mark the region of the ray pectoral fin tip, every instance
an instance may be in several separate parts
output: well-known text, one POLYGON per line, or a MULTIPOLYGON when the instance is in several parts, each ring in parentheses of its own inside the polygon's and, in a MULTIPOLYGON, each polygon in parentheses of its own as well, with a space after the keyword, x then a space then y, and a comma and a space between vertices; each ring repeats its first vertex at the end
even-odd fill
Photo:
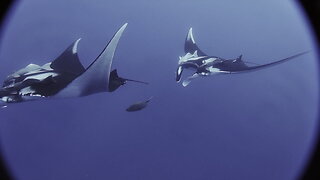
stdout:
POLYGON ((73 54, 76 54, 77 53, 78 45, 80 41, 82 38, 78 38, 74 43, 73 48, 72 46, 72 50, 73 54))
POLYGON ((128 25, 128 23, 124 23, 122 27, 120 28, 126 28, 128 25))

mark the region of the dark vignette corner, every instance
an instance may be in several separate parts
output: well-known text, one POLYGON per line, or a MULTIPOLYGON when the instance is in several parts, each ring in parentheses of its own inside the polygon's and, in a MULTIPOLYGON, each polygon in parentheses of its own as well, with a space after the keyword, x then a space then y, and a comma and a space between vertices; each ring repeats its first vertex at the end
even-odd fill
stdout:
MULTIPOLYGON (((299 0, 300 4, 301 4, 305 11, 305 13, 308 17, 311 25, 313 26, 314 34, 316 35, 318 47, 318 53, 320 53, 320 47, 319 49, 320 41, 320 20, 319 22, 320 16, 320 0, 299 0)), ((309 180, 320 179, 320 140, 319 142, 320 136, 320 131, 316 132, 318 133, 317 143, 312 156, 310 159, 305 171, 300 178, 303 180, 309 180)), ((318 130, 320 130, 320 122, 318 125, 318 130)), ((319 111, 318 114, 318 118, 320 117, 319 111)))
MULTIPOLYGON (((320 0, 298 0, 304 9, 306 14, 308 17, 314 29, 316 36, 319 48, 320 43, 320 0)), ((314 153, 310 160, 305 172, 302 174, 301 179, 303 180, 307 180, 320 179, 320 140, 319 142, 320 136, 320 130, 318 133, 318 142, 314 151, 314 153)), ((0 26, 2 26, 4 22, 4 18, 10 8, 14 2, 14 0, 1 0, 0 3, 0 26)), ((8 171, 1 156, 1 149, 0 152, 0 179, 3 180, 8 180, 12 179, 8 173, 8 171)), ((319 125, 319 131, 320 129, 320 123, 319 125)))
MULTIPOLYGON (((2 27, 4 23, 4 20, 5 16, 8 12, 13 3, 13 0, 1 0, 0 3, 0 27, 2 27)), ((3 180, 9 180, 14 179, 9 175, 8 170, 5 164, 2 156, 1 149, 0 150, 0 179, 3 180)), ((0 32, 1 33, 2 33, 1 31, 0 32)), ((1 37, 1 34, 0 35, 1 37)))

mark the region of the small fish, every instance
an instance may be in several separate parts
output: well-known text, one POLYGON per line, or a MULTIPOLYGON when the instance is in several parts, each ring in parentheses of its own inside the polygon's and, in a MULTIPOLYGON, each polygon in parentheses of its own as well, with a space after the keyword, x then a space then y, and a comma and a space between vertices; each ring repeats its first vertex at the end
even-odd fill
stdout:
POLYGON ((150 98, 144 101, 138 102, 135 103, 129 106, 126 110, 126 111, 131 112, 138 111, 144 109, 148 104, 153 97, 150 97, 150 98))

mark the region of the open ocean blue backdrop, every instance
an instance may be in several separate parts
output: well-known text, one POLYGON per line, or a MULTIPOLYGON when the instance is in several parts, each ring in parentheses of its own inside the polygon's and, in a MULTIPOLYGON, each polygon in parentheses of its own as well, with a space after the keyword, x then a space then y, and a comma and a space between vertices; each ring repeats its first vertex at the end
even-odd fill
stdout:
POLYGON ((42 65, 54 59, 75 40, 82 37, 78 50, 80 59, 85 66, 89 65, 99 54, 120 26, 127 22, 129 24, 121 39, 114 58, 113 68, 117 68, 120 76, 149 82, 149 86, 129 82, 112 93, 103 93, 81 98, 39 101, 11 105, 0 111, 0 130, 2 151, 10 169, 18 180, 66 180, 77 179, 100 180, 248 180, 287 180, 296 178, 301 172, 310 155, 314 141, 317 126, 318 96, 318 72, 313 37, 299 7, 292 1, 269 0, 265 1, 246 0, 242 1, 230 0, 94 0, 28 0, 17 3, 8 19, 2 35, 0 58, 0 76, 3 80, 7 75, 31 63, 42 65), (208 54, 233 59, 242 53, 245 60, 261 64, 281 59, 308 50, 312 52, 280 65, 256 72, 234 75, 216 76, 194 80, 186 89, 175 82, 175 72, 179 56, 184 55, 183 46, 189 27, 193 27, 194 36, 200 48, 208 54), (129 113, 124 110, 134 102, 146 99, 151 96, 155 96, 147 108, 139 112, 129 113))

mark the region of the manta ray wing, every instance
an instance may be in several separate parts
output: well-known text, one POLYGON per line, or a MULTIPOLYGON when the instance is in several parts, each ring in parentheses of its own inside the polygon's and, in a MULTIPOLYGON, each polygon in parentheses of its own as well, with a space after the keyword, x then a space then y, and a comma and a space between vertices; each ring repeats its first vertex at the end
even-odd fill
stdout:
POLYGON ((82 74, 73 81, 65 88, 60 91, 55 97, 75 97, 86 96, 95 93, 101 92, 105 92, 109 91, 108 87, 112 61, 117 46, 121 36, 127 26, 127 22, 118 30, 105 48, 102 52, 92 64, 90 64, 83 74, 82 74))
POLYGON ((195 51, 197 51, 198 56, 207 56, 204 52, 200 50, 195 41, 193 36, 193 32, 192 28, 190 28, 186 38, 184 47, 185 53, 189 53, 194 54, 195 51))
POLYGON ((53 61, 50 65, 51 68, 57 71, 69 73, 77 75, 79 75, 85 71, 85 69, 81 63, 78 56, 77 50, 78 44, 81 39, 79 39, 74 42, 57 58, 53 61))

